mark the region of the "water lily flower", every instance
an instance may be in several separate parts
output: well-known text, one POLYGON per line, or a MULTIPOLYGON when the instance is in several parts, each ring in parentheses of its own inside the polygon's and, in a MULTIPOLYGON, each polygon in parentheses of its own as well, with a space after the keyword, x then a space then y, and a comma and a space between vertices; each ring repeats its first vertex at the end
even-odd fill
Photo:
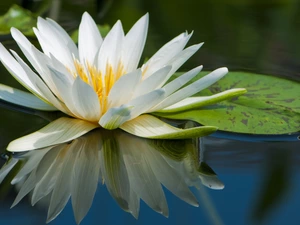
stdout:
MULTIPOLYGON (((139 68, 138 66, 145 43, 148 27, 148 13, 139 19, 125 36, 120 20, 117 21, 105 38, 102 37, 95 23, 89 14, 84 12, 79 28, 78 47, 63 28, 51 19, 38 18, 37 27, 33 29, 41 47, 41 51, 33 45, 29 41, 19 30, 12 28, 10 33, 31 65, 30 67, 13 49, 9 51, 0 43, 0 59, 9 72, 32 94, 0 84, 0 99, 24 106, 40 110, 54 111, 59 110, 72 117, 76 118, 79 122, 74 120, 75 126, 81 135, 96 127, 102 127, 106 129, 113 129, 120 128, 135 135, 148 138, 180 138, 205 135, 215 131, 216 127, 200 127, 186 130, 174 129, 149 114, 154 112, 168 110, 186 110, 205 100, 200 98, 188 98, 219 80, 228 72, 227 68, 219 68, 206 76, 184 87, 194 77, 201 71, 201 65, 185 73, 176 79, 168 83, 169 78, 177 71, 179 67, 201 47, 203 43, 184 48, 192 35, 185 32, 177 36, 162 47, 144 64, 139 68)), ((53 132, 56 128, 52 126, 47 128, 49 133, 53 132)), ((69 131, 69 137, 76 138, 73 133, 69 131)), ((11 144, 9 150, 16 150, 11 144)), ((234 93, 242 91, 238 89, 231 92, 234 93)))
POLYGON ((10 183, 19 187, 19 192, 12 206, 17 205, 27 194, 31 193, 30 198, 32 205, 41 204, 48 209, 47 223, 56 218, 66 206, 67 202, 71 199, 76 222, 79 224, 88 212, 92 204, 99 183, 105 184, 108 191, 122 209, 130 213, 137 219, 140 208, 140 200, 144 201, 150 208, 164 216, 168 216, 168 206, 162 185, 180 199, 193 206, 198 206, 198 201, 189 187, 202 188, 202 184, 212 189, 223 189, 224 185, 206 164, 207 171, 198 169, 199 165, 196 155, 198 151, 197 146, 192 144, 192 139, 184 140, 151 140, 134 136, 119 130, 109 131, 102 129, 98 129, 76 139, 70 142, 14 155, 0 170, 0 184, 19 161, 20 168, 10 183))

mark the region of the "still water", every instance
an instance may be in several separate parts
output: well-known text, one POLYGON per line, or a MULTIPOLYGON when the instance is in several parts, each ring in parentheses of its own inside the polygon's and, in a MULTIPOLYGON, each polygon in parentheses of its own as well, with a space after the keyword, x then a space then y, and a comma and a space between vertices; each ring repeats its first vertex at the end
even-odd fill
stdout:
MULTIPOLYGON (((198 140, 168 141, 156 141, 137 138, 120 131, 107 132, 96 130, 70 143, 21 154, 14 155, 14 161, 25 159, 25 164, 15 164, 15 170, 1 183, 1 224, 45 224, 49 205, 55 205, 64 211, 49 224, 76 224, 70 200, 64 207, 63 199, 71 197, 78 205, 73 208, 87 212, 88 199, 92 199, 92 206, 81 224, 194 224, 297 224, 300 220, 298 212, 299 200, 299 143, 294 141, 284 142, 254 142, 248 137, 248 142, 215 137, 205 137, 198 140), (19 201, 24 196, 17 192, 27 194, 26 190, 29 186, 35 190, 12 209, 9 209, 15 200, 19 201), (141 199, 139 207, 131 202, 132 190, 136 196, 136 200, 141 199), (8 185, 11 179, 15 186, 8 185), (192 195, 188 190, 188 185, 191 189, 192 195), (37 202, 34 207, 29 204, 37 202), (37 177, 32 179, 32 173, 37 177), (106 184, 102 186, 102 179, 106 184), (133 215, 125 211, 131 211, 133 215), (164 185, 162 190, 160 184, 164 185)), ((6 111, 6 119, 11 121, 16 114, 15 122, 20 123, 25 119, 33 125, 29 128, 35 129, 41 126, 39 118, 17 112, 6 111)), ((218 132, 215 136, 225 135, 229 138, 246 138, 237 135, 233 136, 218 132)), ((17 133, 28 133, 29 129, 19 129, 17 133)), ((281 136, 281 138, 297 138, 293 136, 281 136)), ((9 126, 1 127, 9 131, 9 126)), ((2 143, 7 143, 7 138, 2 143)), ((2 159, 2 164, 6 161, 2 159)))
MULTIPOLYGON (((166 210, 161 204, 168 204, 168 218, 156 212, 141 200, 139 219, 121 209, 122 205, 111 188, 104 186, 100 178, 90 211, 80 224, 264 224, 300 224, 300 216, 298 212, 300 206, 299 143, 296 139, 297 135, 272 137, 270 142, 262 142, 265 137, 228 134, 220 132, 211 137, 206 137, 191 143, 153 143, 134 141, 135 146, 131 150, 122 148, 122 134, 94 134, 102 137, 96 140, 114 140, 110 142, 119 152, 116 158, 105 156, 99 157, 102 172, 106 171, 105 162, 109 165, 120 165, 119 170, 110 170, 122 172, 121 168, 127 168, 127 176, 111 176, 109 172, 105 174, 114 182, 119 182, 120 192, 126 197, 128 181, 139 196, 153 208, 147 197, 147 191, 153 191, 154 199, 159 199, 158 204, 166 210), (152 179, 164 183, 165 203, 160 190, 156 192, 143 176, 140 182, 130 180, 134 175, 128 170, 143 171, 140 167, 132 165, 148 165, 155 171, 157 160, 164 160, 163 174, 153 172, 152 179), (199 204, 199 208, 192 206, 179 198, 187 195, 179 191, 184 185, 197 186, 191 189, 199 204), (198 161, 205 162, 205 171, 212 169, 217 175, 199 175, 198 161), (179 151, 178 156, 170 154, 174 149, 179 151), (128 162, 128 155, 137 161, 128 162), (185 153, 189 148, 192 154, 185 153)), ((150 12, 150 26, 144 57, 150 56, 167 41, 185 30, 194 31, 190 44, 205 41, 205 46, 183 66, 182 70, 190 69, 200 64, 208 71, 225 65, 232 71, 248 71, 276 75, 299 81, 299 64, 300 48, 298 42, 300 37, 299 28, 300 19, 299 2, 278 0, 274 1, 214 1, 168 1, 108 0, 106 1, 56 1, 48 6, 44 16, 51 16, 70 31, 77 27, 82 13, 87 11, 101 24, 113 25, 117 19, 121 19, 125 30, 129 29, 136 20, 146 12, 150 12)), ((8 143, 12 140, 41 128, 58 116, 24 109, 16 111, 15 107, 0 102, 0 150, 2 154, 8 143)), ((31 206, 30 201, 31 197, 25 197, 14 209, 10 208, 21 186, 11 186, 4 183, 0 188, 1 198, 0 223, 5 225, 30 224, 46 224, 49 198, 42 204, 31 206)), ((69 201, 60 215, 49 224, 76 224, 73 214, 72 205, 69 201)), ((0 83, 20 88, 19 84, 11 77, 1 65, 0 83)), ((37 12, 42 2, 22 1, 23 6, 37 12)), ((0 10, 3 14, 10 6, 12 2, 2 3, 0 10)), ((16 50, 16 46, 9 40, 5 40, 5 45, 16 50)), ((127 136, 125 146, 132 146, 127 136)), ((84 182, 80 188, 87 187, 90 183, 84 182)), ((17 155, 18 160, 26 156, 17 155)), ((0 165, 4 164, 6 159, 2 159, 0 165)), ((98 147, 90 147, 95 152, 98 147)))

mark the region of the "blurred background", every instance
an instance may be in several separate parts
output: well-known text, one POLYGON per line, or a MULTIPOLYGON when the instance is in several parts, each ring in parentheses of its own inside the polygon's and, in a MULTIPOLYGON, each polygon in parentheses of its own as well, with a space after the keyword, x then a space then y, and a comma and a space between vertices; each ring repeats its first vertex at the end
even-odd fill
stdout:
POLYGON ((0 13, 3 14, 15 3, 41 16, 53 18, 69 31, 77 29, 83 12, 87 11, 91 14, 98 24, 107 24, 112 26, 119 18, 122 22, 125 32, 143 15, 149 11, 150 17, 149 33, 143 57, 149 57, 154 53, 165 43, 183 31, 195 31, 188 45, 205 41, 205 44, 194 57, 185 64, 182 70, 186 70, 203 63, 205 70, 212 70, 221 66, 227 66, 230 71, 247 71, 282 76, 299 80, 299 63, 300 47, 298 43, 300 38, 300 15, 299 10, 300 2, 296 0, 201 0, 150 0, 59 0, 47 1, 29 0, 0 1, 0 13))
MULTIPOLYGON (((201 42, 206 42, 203 46, 179 71, 185 71, 200 65, 204 65, 204 70, 212 70, 222 66, 228 67, 230 71, 246 71, 272 75, 300 81, 300 28, 300 1, 296 0, 153 0, 57 0, 50 1, 10 0, 0 2, 0 15, 5 14, 14 3, 33 12, 35 16, 49 17, 55 20, 71 33, 78 28, 83 12, 88 11, 98 24, 111 26, 120 18, 126 32, 143 15, 148 12, 150 16, 149 31, 144 53, 141 62, 152 55, 164 44, 182 32, 195 32, 187 46, 201 42)), ((210 138, 206 140, 208 150, 206 154, 207 163, 214 169, 225 184, 225 189, 221 191, 204 190, 207 192, 196 192, 200 199, 200 208, 192 208, 167 192, 167 197, 170 209, 170 218, 166 219, 142 204, 140 219, 136 220, 130 215, 119 208, 103 186, 99 187, 93 206, 82 224, 208 224, 299 224, 300 220, 298 210, 300 206, 298 190, 300 186, 299 169, 299 143, 251 144, 247 142, 231 141, 210 138)), ((15 138, 34 131, 48 123, 46 119, 14 111, 6 105, 0 109, 0 152, 4 151, 8 143, 15 138)), ((45 224, 46 214, 44 209, 34 208, 25 200, 13 210, 8 209, 15 196, 15 190, 2 185, 0 190, 2 197, 0 204, 0 224, 10 225, 45 224)), ((75 224, 70 203, 62 214, 50 224, 75 224)), ((0 64, 0 83, 23 89, 0 64)), ((7 47, 20 52, 9 34, 2 34, 0 40, 7 47)), ((35 38, 29 38, 35 43, 35 38)), ((0 165, 6 161, 2 160, 0 165)))

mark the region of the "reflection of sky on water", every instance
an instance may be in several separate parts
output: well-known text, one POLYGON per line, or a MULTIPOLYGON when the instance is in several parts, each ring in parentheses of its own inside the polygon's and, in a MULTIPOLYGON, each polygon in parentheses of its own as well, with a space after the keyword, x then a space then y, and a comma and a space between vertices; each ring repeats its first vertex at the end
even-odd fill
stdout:
MULTIPOLYGON (((213 224, 210 219, 207 211, 203 205, 198 208, 195 208, 186 204, 166 191, 166 196, 170 209, 170 215, 168 219, 156 213, 143 203, 141 205, 141 212, 138 220, 136 220, 129 214, 125 212, 117 205, 103 186, 99 186, 95 198, 93 205, 88 214, 81 224, 85 225, 108 224, 154 224, 152 223, 163 224, 213 224)), ((218 173, 226 185, 225 189, 221 192, 209 191, 210 196, 220 216, 225 224, 252 224, 247 222, 254 197, 258 187, 253 184, 260 182, 258 171, 254 171, 247 174, 238 174, 218 173)), ((2 206, 1 212, 1 216, 3 224, 11 224, 15 225, 20 224, 20 221, 24 222, 23 224, 40 224, 44 224, 46 212, 40 212, 24 203, 11 210, 8 209, 11 201, 2 206)), ((299 206, 297 191, 300 185, 298 181, 298 185, 294 183, 293 193, 289 195, 286 201, 270 213, 268 219, 265 224, 288 224, 295 225, 299 223, 298 205, 299 206)), ((50 223, 54 225, 74 224, 72 207, 69 202, 65 209, 57 219, 50 223)), ((298 174, 294 179, 299 181, 300 177, 298 174)))

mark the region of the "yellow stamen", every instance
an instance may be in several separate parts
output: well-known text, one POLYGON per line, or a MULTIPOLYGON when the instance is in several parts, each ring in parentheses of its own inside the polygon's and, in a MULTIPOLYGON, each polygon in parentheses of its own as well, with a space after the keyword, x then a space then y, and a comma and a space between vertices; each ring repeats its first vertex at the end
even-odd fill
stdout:
POLYGON ((111 65, 107 63, 106 67, 105 74, 101 73, 101 71, 97 70, 96 67, 91 65, 87 63, 86 70, 84 67, 78 60, 74 60, 75 67, 76 71, 72 73, 74 77, 75 77, 79 76, 82 80, 91 86, 94 90, 97 93, 101 109, 101 112, 104 113, 108 110, 108 105, 107 98, 111 89, 115 83, 119 78, 125 74, 124 68, 122 63, 120 61, 117 68, 115 72, 113 69, 111 65))

